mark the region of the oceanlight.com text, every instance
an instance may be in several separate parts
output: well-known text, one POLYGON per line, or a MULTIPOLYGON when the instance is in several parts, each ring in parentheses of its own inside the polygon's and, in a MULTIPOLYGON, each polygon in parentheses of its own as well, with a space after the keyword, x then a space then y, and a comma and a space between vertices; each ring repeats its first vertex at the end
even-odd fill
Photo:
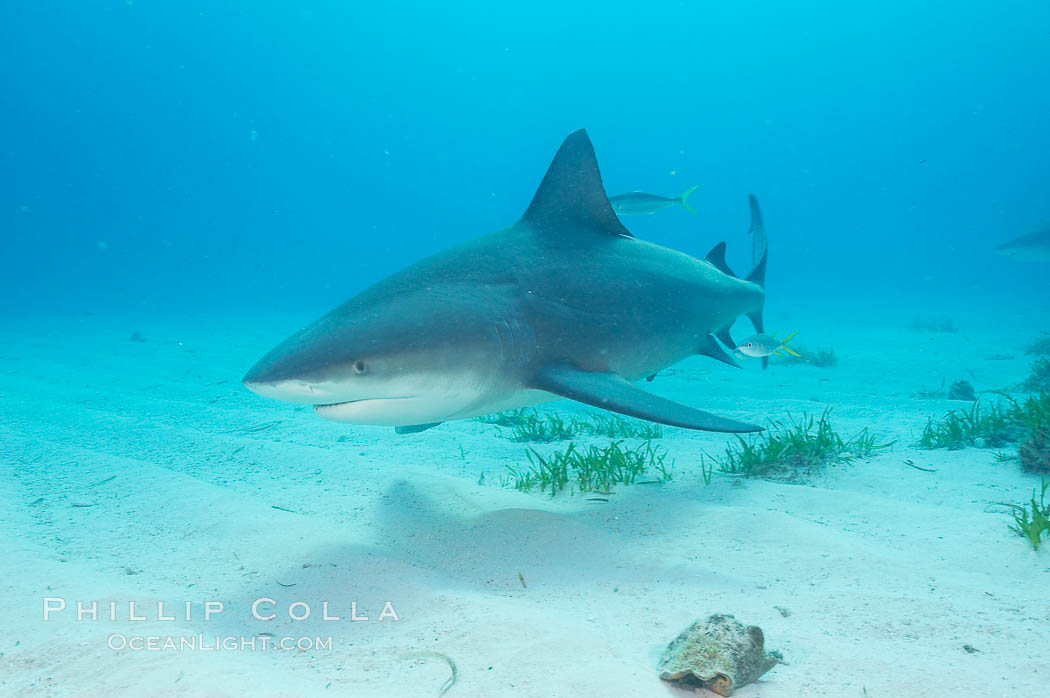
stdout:
POLYGON ((332 637, 285 636, 279 637, 267 635, 247 636, 220 636, 192 635, 150 636, 117 634, 109 635, 106 646, 115 651, 258 651, 331 651, 333 646, 332 637))

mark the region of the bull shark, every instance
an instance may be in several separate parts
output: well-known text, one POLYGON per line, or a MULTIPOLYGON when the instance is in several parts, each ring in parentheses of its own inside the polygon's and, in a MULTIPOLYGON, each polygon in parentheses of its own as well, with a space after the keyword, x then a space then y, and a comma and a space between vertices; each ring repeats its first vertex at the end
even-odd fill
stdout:
MULTIPOLYGON (((762 431, 759 426, 722 417, 659 396, 632 384, 696 353, 737 365, 715 338, 734 348, 729 328, 739 315, 748 315, 761 333, 766 256, 764 229, 760 255, 747 278, 737 278, 726 264, 724 241, 702 260, 634 237, 619 221, 605 194, 594 151, 584 129, 567 136, 522 218, 510 227, 472 239, 411 265, 360 293, 271 350, 244 376, 243 385, 259 395, 289 402, 312 404, 318 416, 341 423, 394 426, 399 433, 416 433, 441 423, 565 398, 637 418, 688 429, 735 433, 762 431)), ((753 215, 759 210, 751 197, 753 215)))
POLYGON ((1050 261, 1050 223, 1046 223, 1036 229, 1032 232, 1009 241, 996 248, 995 253, 1025 261, 1050 261))

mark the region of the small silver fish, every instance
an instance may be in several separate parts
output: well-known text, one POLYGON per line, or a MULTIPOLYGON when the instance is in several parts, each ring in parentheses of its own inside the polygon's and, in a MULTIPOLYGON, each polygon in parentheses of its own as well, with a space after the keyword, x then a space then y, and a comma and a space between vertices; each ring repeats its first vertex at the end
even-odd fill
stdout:
POLYGON ((636 191, 609 197, 609 201, 617 215, 651 214, 658 210, 674 205, 678 205, 695 214, 695 210, 686 203, 687 197, 700 186, 696 185, 687 190, 680 196, 676 198, 672 198, 636 191))
POLYGON ((781 356, 780 349, 792 356, 798 357, 802 356, 789 346, 788 342, 799 333, 794 331, 782 339, 776 338, 775 334, 756 334, 742 341, 740 345, 735 350, 744 355, 757 358, 773 355, 781 356))

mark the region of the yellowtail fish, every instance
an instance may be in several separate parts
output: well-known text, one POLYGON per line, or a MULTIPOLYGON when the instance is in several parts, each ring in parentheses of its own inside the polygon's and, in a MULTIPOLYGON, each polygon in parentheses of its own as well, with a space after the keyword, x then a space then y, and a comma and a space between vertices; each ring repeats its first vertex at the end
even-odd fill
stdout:
POLYGON ((742 341, 740 345, 736 347, 737 352, 744 355, 757 358, 773 355, 782 356, 780 349, 792 356, 798 357, 802 356, 789 346, 788 342, 799 333, 793 332, 781 340, 775 337, 776 333, 768 334, 756 334, 742 341))
POLYGON ((617 215, 651 214, 656 211, 673 205, 677 205, 695 214, 695 210, 686 203, 686 199, 700 186, 696 185, 687 190, 680 196, 676 198, 672 198, 636 191, 609 197, 609 202, 617 215))

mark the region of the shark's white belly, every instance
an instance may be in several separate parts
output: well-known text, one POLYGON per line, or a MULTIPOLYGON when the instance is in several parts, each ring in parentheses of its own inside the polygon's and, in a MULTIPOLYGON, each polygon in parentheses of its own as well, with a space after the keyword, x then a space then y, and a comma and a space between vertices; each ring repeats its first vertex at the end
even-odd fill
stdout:
POLYGON ((476 417, 499 412, 527 407, 558 400, 563 398, 541 390, 522 389, 506 393, 473 405, 450 418, 451 419, 460 419, 476 417))

